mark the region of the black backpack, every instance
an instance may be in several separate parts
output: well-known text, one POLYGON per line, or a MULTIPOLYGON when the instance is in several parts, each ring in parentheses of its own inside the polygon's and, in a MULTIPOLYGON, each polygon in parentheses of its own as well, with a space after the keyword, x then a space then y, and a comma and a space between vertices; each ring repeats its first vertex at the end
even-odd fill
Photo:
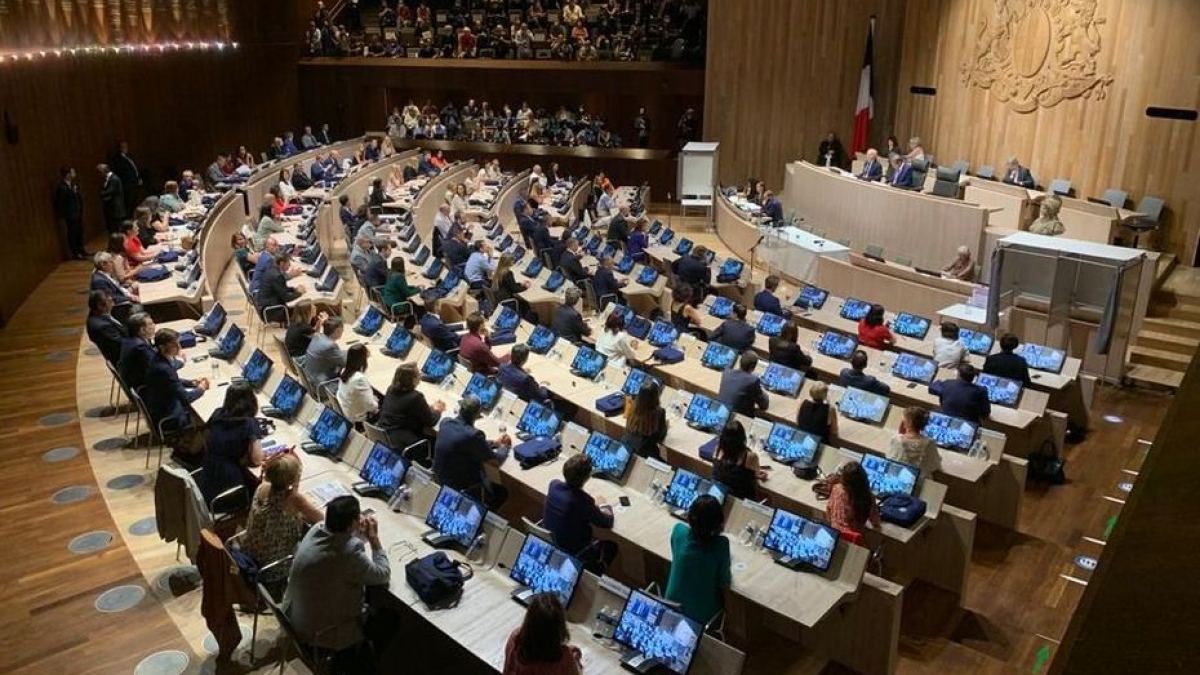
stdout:
POLYGON ((462 594, 465 581, 473 576, 473 570, 469 564, 453 561, 444 553, 439 551, 410 562, 405 566, 406 581, 422 601, 431 609, 446 609, 456 607, 462 594))
POLYGON ((1030 454, 1027 459, 1027 480, 1054 485, 1060 485, 1066 482, 1065 470, 1065 461, 1058 454, 1052 440, 1046 440, 1038 451, 1030 454))

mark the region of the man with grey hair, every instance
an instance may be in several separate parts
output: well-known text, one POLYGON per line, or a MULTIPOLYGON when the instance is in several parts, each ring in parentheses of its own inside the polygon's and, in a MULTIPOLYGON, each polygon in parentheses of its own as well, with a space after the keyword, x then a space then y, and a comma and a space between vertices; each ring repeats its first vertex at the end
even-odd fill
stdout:
POLYGON ((507 499, 507 492, 504 487, 489 480, 484 471, 485 464, 499 465, 507 458, 512 442, 506 433, 494 441, 487 440, 482 430, 475 428, 474 424, 481 414, 481 403, 476 396, 468 394, 460 402, 458 415, 443 419, 440 425, 434 449, 433 468, 438 483, 455 489, 481 501, 491 510, 497 510, 507 499))
POLYGON ((582 343, 584 337, 591 335, 591 329, 584 321, 581 314, 576 308, 581 296, 580 290, 572 287, 567 289, 564 295, 564 303, 554 310, 551 329, 560 337, 577 345, 582 343))
POLYGON ((573 237, 569 237, 565 242, 565 249, 559 259, 558 266, 568 281, 578 285, 589 277, 583 265, 579 241, 573 237))
POLYGON ((107 292, 113 300, 115 306, 119 307, 133 304, 139 301, 136 291, 136 286, 128 290, 123 287, 115 277, 114 262, 113 254, 103 251, 96 253, 93 257, 94 269, 90 285, 91 290, 107 292))
POLYGON ((1027 189, 1031 189, 1035 187, 1035 182, 1029 169, 1021 165, 1017 157, 1013 156, 1008 159, 1004 176, 1001 182, 1014 185, 1018 185, 1027 189))
POLYGON ((355 239, 355 245, 350 253, 349 260, 352 267, 361 274, 367 268, 372 250, 373 243, 371 238, 363 234, 359 234, 355 239))

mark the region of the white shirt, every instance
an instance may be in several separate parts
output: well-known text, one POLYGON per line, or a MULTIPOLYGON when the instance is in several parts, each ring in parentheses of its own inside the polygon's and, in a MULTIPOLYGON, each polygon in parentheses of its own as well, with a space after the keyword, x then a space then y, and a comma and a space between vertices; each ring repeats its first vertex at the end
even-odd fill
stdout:
POLYGON ((349 380, 340 384, 337 391, 337 400, 342 410, 351 422, 360 422, 366 419, 367 415, 378 411, 378 402, 367 376, 361 371, 351 375, 349 380))
POLYGON ((453 224, 453 220, 448 216, 439 211, 434 219, 434 226, 441 234, 444 240, 445 239, 449 238, 453 224))
POLYGON ((934 339, 934 351, 933 356, 935 360, 940 368, 955 368, 962 362, 966 355, 967 350, 964 344, 959 340, 952 340, 939 336, 934 339))
POLYGON ((615 334, 607 330, 602 330, 596 339, 596 351, 608 358, 608 364, 618 367, 625 367, 627 360, 637 357, 626 334, 622 331, 615 334))
POLYGON ((281 181, 278 184, 281 194, 285 201, 291 201, 296 195, 296 190, 289 182, 281 181))

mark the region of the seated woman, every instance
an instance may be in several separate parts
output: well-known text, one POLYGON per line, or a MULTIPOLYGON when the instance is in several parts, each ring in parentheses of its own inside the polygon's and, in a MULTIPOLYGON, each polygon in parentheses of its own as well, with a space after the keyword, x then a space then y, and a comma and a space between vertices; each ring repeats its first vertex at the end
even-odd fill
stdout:
POLYGON ((502 675, 582 675, 583 671, 581 652, 578 647, 570 644, 565 614, 557 593, 539 593, 531 598, 522 626, 510 634, 505 649, 505 658, 502 675))
POLYGON ((951 263, 951 264, 941 270, 943 278, 969 282, 974 281, 975 266, 971 256, 971 252, 969 248, 965 246, 960 246, 957 250, 956 258, 951 263))
POLYGON ((253 153, 250 152, 245 145, 240 145, 237 150, 234 156, 234 160, 237 167, 245 167, 251 170, 255 167, 256 163, 255 164, 253 153))
POLYGON ((638 219, 634 224, 626 246, 626 255, 630 256, 636 261, 641 261, 643 257, 645 249, 649 247, 649 238, 646 229, 646 223, 644 219, 638 219))
POLYGON ((397 255, 391 259, 389 272, 382 293, 382 299, 385 307, 398 313, 408 313, 413 303, 407 303, 408 299, 420 293, 420 289, 409 285, 407 281, 405 262, 402 256, 397 255))
POLYGON ((498 372, 500 365, 508 360, 508 355, 498 358, 492 350, 485 318, 480 312, 472 312, 466 319, 467 333, 461 338, 459 356, 469 364, 471 372, 483 374, 487 376, 495 376, 498 372))
POLYGON ((440 171, 444 171, 451 163, 445 158, 442 150, 437 150, 431 158, 430 162, 434 167, 440 171))
POLYGON ((458 183, 453 186, 452 191, 448 194, 446 199, 451 209, 451 216, 455 218, 461 217, 465 217, 468 206, 467 195, 467 189, 465 183, 458 183))
MULTIPOLYGON (((503 253, 498 261, 495 272, 493 273, 491 286, 497 303, 503 302, 517 297, 519 293, 529 288, 529 281, 517 281, 513 270, 514 262, 511 253, 503 253)), ((523 315, 527 312, 523 309, 519 312, 523 315)), ((523 302, 518 298, 519 305, 523 302)))
POLYGON ((841 467, 840 471, 831 475, 827 479, 831 486, 829 498, 826 505, 826 511, 831 525, 841 532, 862 535, 868 523, 877 530, 881 526, 880 516, 874 496, 871 491, 866 472, 858 462, 849 462, 841 467))
POLYGON ((163 220, 156 217, 153 211, 148 206, 137 206, 134 211, 134 222, 137 227, 137 236, 145 247, 150 247, 163 240, 169 238, 168 232, 169 228, 163 220))
POLYGON ((339 407, 350 422, 354 423, 357 429, 362 430, 362 422, 372 417, 379 409, 379 404, 369 380, 365 372, 370 352, 366 344, 353 344, 347 351, 345 364, 339 377, 340 383, 336 394, 339 407))
POLYGON ((670 322, 680 333, 691 332, 703 332, 702 325, 702 317, 699 311, 693 306, 694 296, 694 291, 692 286, 686 283, 678 283, 672 290, 670 310, 670 322))
POLYGON ((277 185, 284 201, 289 202, 296 198, 297 192, 292 183, 291 170, 287 167, 280 169, 279 178, 277 185))
POLYGON ((724 517, 722 506, 715 497, 705 494, 695 499, 688 510, 687 524, 677 523, 671 533, 672 558, 665 597, 669 600, 679 603, 683 614, 702 624, 708 624, 723 607, 723 591, 731 585, 731 558, 729 540, 723 535, 724 517))
POLYGON ((184 209, 185 203, 179 195, 179 184, 175 181, 166 181, 164 185, 162 193, 159 197, 158 206, 160 212, 173 213, 178 213, 184 209))
POLYGON ((624 414, 625 418, 625 431, 620 441, 633 453, 644 458, 652 458, 661 460, 659 445, 666 437, 668 430, 667 415, 660 404, 661 392, 660 386, 651 380, 646 380, 635 397, 626 397, 624 414))
POLYGON ((780 335, 773 337, 769 340, 769 355, 770 361, 806 373, 812 365, 812 358, 804 352, 798 343, 798 328, 796 324, 789 322, 784 325, 780 335))
POLYGON ((837 408, 827 403, 828 385, 820 381, 812 383, 809 393, 810 399, 803 402, 798 411, 796 424, 798 429, 814 435, 818 438, 820 442, 828 444, 838 437, 838 417, 837 408))
MULTIPOLYGON (((324 512, 311 503, 299 489, 302 470, 301 461, 292 453, 286 453, 268 462, 265 472, 265 480, 253 494, 245 530, 240 543, 241 549, 248 554, 262 567, 293 554, 307 527, 324 520, 324 512)), ((282 563, 266 571, 259 578, 276 599, 280 599, 290 566, 282 563)))
POLYGON ((389 189, 395 190, 399 190, 403 187, 405 182, 402 170, 400 166, 394 166, 389 175, 387 183, 389 189))
POLYGON ((118 233, 111 233, 109 237, 106 251, 113 255, 113 276, 123 287, 130 288, 136 285, 133 277, 141 266, 137 264, 130 264, 126 256, 126 237, 118 233))
POLYGON ((758 455, 748 448, 745 429, 740 421, 730 420, 719 436, 717 448, 712 459, 713 471, 712 478, 727 487, 730 495, 747 500, 757 500, 757 480, 767 480, 767 472, 760 468, 758 455))
POLYGON ((123 254, 130 265, 135 267, 141 264, 154 261, 156 254, 146 248, 142 241, 138 236, 138 225, 133 221, 125 221, 122 228, 123 240, 123 254))
POLYGON ((897 434, 890 439, 888 457, 890 459, 918 467, 921 471, 921 477, 925 479, 941 469, 941 457, 935 442, 921 433, 929 419, 928 411, 915 405, 905 409, 897 434))
POLYGON ((625 313, 615 311, 610 313, 606 319, 604 328, 596 338, 595 347, 596 351, 608 358, 608 365, 623 368, 627 365, 631 365, 637 360, 634 348, 636 341, 631 339, 625 332, 625 313))
POLYGON ((376 423, 387 431, 390 438, 395 440, 398 450, 402 450, 422 440, 428 440, 430 449, 437 437, 435 429, 446 406, 442 401, 436 401, 431 407, 427 402, 424 395, 418 390, 419 372, 415 362, 408 362, 397 367, 393 380, 384 397, 376 423))
POLYGON ((241 486, 245 488, 242 492, 224 499, 214 507, 221 512, 238 512, 246 510, 259 482, 249 470, 262 465, 263 455, 259 440, 263 434, 256 417, 258 410, 256 394, 250 384, 231 384, 226 391, 224 402, 207 423, 207 446, 198 483, 207 505, 213 506, 214 499, 227 490, 241 486))
POLYGON ((293 358, 303 357, 306 353, 310 342, 314 334, 322 329, 328 314, 323 311, 316 311, 313 305, 303 304, 297 306, 292 317, 285 335, 285 346, 289 355, 293 358))
POLYGON ((260 209, 259 214, 259 218, 253 239, 254 248, 261 251, 265 248, 267 238, 272 234, 284 232, 285 228, 278 222, 273 214, 273 204, 268 204, 263 205, 260 209))
POLYGON ((233 250, 234 257, 242 273, 248 276, 257 264, 260 253, 251 249, 249 240, 240 230, 231 234, 231 247, 233 250))
POLYGON ((960 330, 955 322, 945 322, 940 327, 940 335, 934 339, 934 348, 933 357, 938 364, 939 368, 955 369, 963 362, 967 355, 967 348, 960 339, 960 330))
POLYGON ((877 349, 883 349, 894 344, 895 339, 892 333, 884 321, 885 308, 878 304, 872 304, 866 315, 859 321, 857 329, 859 344, 877 349))

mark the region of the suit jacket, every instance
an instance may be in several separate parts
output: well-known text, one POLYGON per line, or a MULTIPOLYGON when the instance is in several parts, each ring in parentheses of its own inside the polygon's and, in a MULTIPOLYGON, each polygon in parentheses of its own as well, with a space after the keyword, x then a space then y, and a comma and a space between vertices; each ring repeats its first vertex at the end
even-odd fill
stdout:
MULTIPOLYGON (((306 190, 312 187, 313 181, 301 171, 297 170, 292 174, 291 183, 294 188, 298 191, 306 190)), ((314 166, 319 163, 314 162, 314 166)))
POLYGON ((861 179, 872 181, 877 181, 883 176, 883 168, 881 163, 877 160, 864 163, 862 170, 858 176, 861 179))
POLYGON ((770 222, 775 225, 783 223, 784 219, 783 208, 781 203, 777 198, 773 197, 766 201, 762 206, 763 214, 770 218, 770 222))
POLYGON ((455 239, 447 239, 442 242, 442 253, 444 258, 446 258, 452 267, 465 265, 470 256, 471 249, 466 244, 455 239))
POLYGON ((732 412, 753 417, 757 408, 763 410, 769 406, 769 397, 762 387, 757 375, 735 368, 725 371, 722 375, 718 396, 718 400, 730 408, 732 412))
POLYGON ((125 289, 109 276, 96 269, 93 273, 91 281, 91 290, 108 292, 116 305, 128 304, 132 302, 132 298, 125 289))
POLYGON ((754 308, 759 311, 766 312, 782 316, 786 315, 779 299, 770 291, 763 289, 756 294, 754 298, 754 308))
POLYGON ((89 314, 86 327, 89 340, 96 346, 107 361, 115 366, 119 363, 123 339, 127 338, 127 333, 123 325, 109 314, 89 314))
POLYGON ((152 361, 157 354, 153 347, 140 337, 133 336, 124 338, 122 342, 117 363, 119 373, 124 384, 131 389, 136 389, 146 384, 146 375, 152 361))
POLYGON ((559 261, 559 266, 563 271, 567 279, 577 284, 587 278, 587 274, 578 255, 568 250, 563 252, 559 261))
POLYGON ((310 180, 314 183, 325 180, 326 175, 326 170, 324 165, 322 162, 314 161, 311 165, 309 174, 310 180))
POLYGON ((913 188, 913 182, 912 167, 910 163, 905 162, 898 167, 892 180, 892 186, 900 188, 909 189, 913 188))
POLYGON ((695 287, 707 287, 711 282, 711 268, 702 261, 689 254, 678 259, 675 264, 675 273, 678 279, 695 287))
POLYGON ((338 376, 345 364, 346 355, 339 345, 322 332, 318 332, 313 335, 306 353, 304 368, 311 384, 315 387, 338 376))
MULTIPOLYGON (((519 230, 525 245, 528 246, 532 245, 534 241, 534 234, 537 229, 537 224, 531 216, 520 214, 517 219, 519 230)), ((546 234, 549 234, 548 229, 546 234)))
POLYGON ((710 340, 729 347, 739 352, 743 352, 753 346, 755 339, 755 328, 748 323, 734 319, 727 319, 710 335, 710 340))
POLYGON ((1022 383, 1027 386, 1031 384, 1029 369, 1027 362, 1020 356, 1012 353, 998 352, 987 357, 983 366, 984 373, 1012 379, 1022 383))
POLYGON ((846 368, 841 371, 837 384, 844 387, 852 387, 873 393, 883 396, 888 396, 890 393, 890 387, 873 376, 863 373, 859 373, 850 368, 846 368))
MULTIPOLYGON (((618 294, 620 287, 612 270, 604 267, 599 267, 596 272, 593 279, 593 284, 596 295, 598 301, 606 296, 618 294)), ((605 306, 612 298, 607 299, 605 302, 605 306)), ((601 310, 605 307, 601 305, 601 310)))
POLYGON ((446 352, 459 347, 461 338, 453 331, 434 313, 428 312, 420 320, 421 332, 430 342, 434 348, 446 352))
POLYGON ((83 206, 83 200, 76 185, 62 181, 55 187, 54 198, 54 209, 56 218, 70 222, 78 221, 82 218, 83 206))
POLYGON ((110 160, 111 171, 119 177, 124 187, 132 188, 140 183, 140 175, 136 165, 131 158, 125 155, 117 154, 110 160))
POLYGON ((319 142, 323 145, 328 145, 332 143, 331 137, 327 130, 324 129, 316 133, 316 137, 319 142))
POLYGON ((378 252, 372 252, 368 256, 366 265, 362 272, 364 283, 370 288, 374 288, 386 285, 389 273, 388 262, 378 252))
POLYGON ((990 415, 990 403, 987 388, 960 379, 935 381, 929 385, 929 392, 939 396, 942 410, 944 414, 963 419, 977 424, 990 415))
POLYGON ((265 270, 259 280, 256 302, 260 310, 264 308, 287 304, 300 296, 300 292, 288 286, 286 276, 275 264, 265 270))
POLYGON ((584 336, 590 335, 591 331, 577 310, 566 305, 560 305, 554 311, 552 322, 552 330, 558 336, 575 344, 580 344, 584 336))
POLYGON ((498 381, 501 386, 517 395, 521 400, 545 402, 550 400, 550 393, 536 381, 533 375, 523 370, 510 362, 499 365, 498 381))
POLYGON ((102 187, 101 196, 104 208, 105 217, 109 219, 123 219, 125 215, 124 192, 121 180, 116 174, 108 174, 102 187))
POLYGON ((1002 182, 1009 184, 1018 185, 1030 189, 1035 188, 1035 182, 1030 171, 1026 167, 1018 166, 1017 170, 1010 170, 1006 171, 1002 182))
POLYGON ((540 254, 543 249, 553 249, 555 243, 548 226, 544 223, 538 223, 534 231, 532 239, 536 250, 535 253, 540 254))
POLYGON ((149 364, 147 372, 143 398, 148 412, 155 424, 168 419, 181 428, 189 423, 188 406, 205 392, 195 387, 194 381, 179 378, 176 368, 167 358, 156 352, 149 364))
POLYGON ((619 213, 612 217, 606 235, 606 240, 614 240, 619 241, 623 246, 627 243, 629 236, 629 224, 619 213))

